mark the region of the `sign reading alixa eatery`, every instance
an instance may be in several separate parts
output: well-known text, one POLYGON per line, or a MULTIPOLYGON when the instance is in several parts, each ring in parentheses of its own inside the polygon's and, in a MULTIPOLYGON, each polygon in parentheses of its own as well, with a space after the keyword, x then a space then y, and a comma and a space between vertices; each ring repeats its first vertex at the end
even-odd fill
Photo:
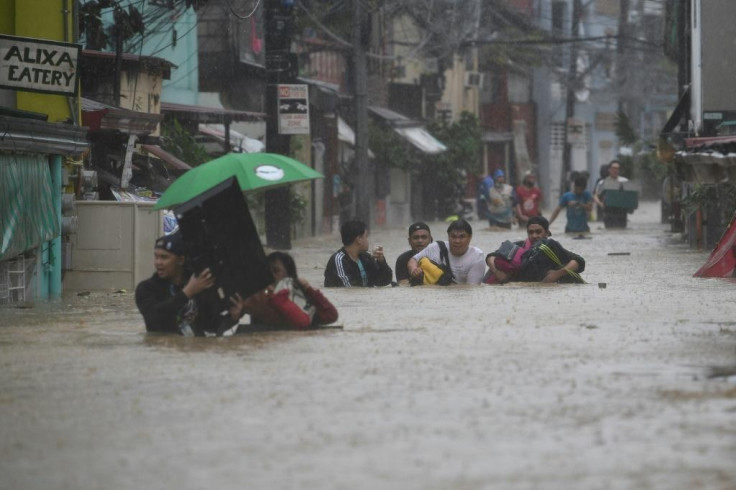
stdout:
POLYGON ((0 87, 18 90, 65 95, 76 95, 78 84, 78 64, 81 47, 80 45, 55 41, 0 35, 0 87))

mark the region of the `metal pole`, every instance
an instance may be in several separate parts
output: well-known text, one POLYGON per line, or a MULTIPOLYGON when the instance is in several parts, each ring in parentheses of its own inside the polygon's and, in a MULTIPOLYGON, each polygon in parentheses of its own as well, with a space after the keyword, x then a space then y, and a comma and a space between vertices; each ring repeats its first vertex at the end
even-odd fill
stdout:
POLYGON ((61 297, 62 287, 62 249, 61 242, 62 210, 61 201, 62 185, 61 181, 62 175, 62 169, 61 156, 57 155, 53 155, 50 160, 51 171, 52 199, 55 214, 59 224, 59 235, 49 242, 49 257, 48 261, 49 267, 49 299, 57 299, 61 297))
MULTIPOLYGON (((571 42, 568 76, 567 75, 566 109, 564 131, 563 159, 560 180, 560 195, 567 191, 567 177, 571 167, 571 145, 568 140, 569 136, 569 126, 570 122, 575 116, 575 91, 578 85, 577 72, 577 67, 578 47, 576 41, 571 42)), ((582 11, 581 0, 573 0, 573 9, 571 21, 571 37, 576 40, 579 36, 579 24, 582 11)))
POLYGON ((366 56, 363 44, 363 36, 362 32, 363 14, 361 0, 353 0, 353 17, 352 21, 353 33, 353 78, 354 86, 356 127, 355 132, 355 161, 358 171, 356 212, 357 218, 370 225, 370 210, 374 179, 371 170, 367 152, 368 128, 366 70, 366 56))
MULTIPOLYGON (((290 136, 279 134, 278 123, 278 98, 277 89, 279 84, 293 82, 289 78, 289 64, 291 3, 283 0, 269 0, 264 4, 266 33, 265 40, 266 58, 265 62, 267 82, 266 91, 266 111, 268 115, 266 127, 266 147, 268 152, 289 155, 290 151, 290 136)), ((289 206, 289 187, 283 187, 265 192, 265 226, 267 246, 273 249, 283 249, 287 250, 291 248, 291 220, 289 206)))

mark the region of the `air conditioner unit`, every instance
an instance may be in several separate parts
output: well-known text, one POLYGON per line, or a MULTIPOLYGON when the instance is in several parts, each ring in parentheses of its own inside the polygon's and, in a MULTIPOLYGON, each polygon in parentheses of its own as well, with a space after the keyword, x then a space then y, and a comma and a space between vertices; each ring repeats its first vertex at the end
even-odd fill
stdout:
POLYGON ((465 87, 475 87, 482 88, 484 78, 484 74, 477 72, 466 72, 465 77, 465 87))

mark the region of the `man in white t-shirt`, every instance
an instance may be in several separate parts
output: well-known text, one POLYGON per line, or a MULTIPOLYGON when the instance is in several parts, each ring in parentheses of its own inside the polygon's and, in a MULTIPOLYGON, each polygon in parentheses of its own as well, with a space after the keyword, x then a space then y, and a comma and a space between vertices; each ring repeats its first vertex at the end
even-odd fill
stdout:
POLYGON ((620 162, 617 160, 612 160, 608 166, 609 176, 598 183, 593 198, 594 202, 603 209, 604 215, 604 224, 605 228, 626 228, 628 211, 626 208, 606 207, 604 203, 604 195, 606 189, 623 189, 623 183, 628 181, 628 179, 619 175, 620 167, 620 162))
MULTIPOLYGON (((485 271, 485 255, 479 248, 470 245, 472 234, 472 228, 466 220, 461 219, 451 222, 447 230, 448 238, 447 243, 449 264, 453 274, 453 282, 459 284, 481 284, 485 271)), ((417 279, 421 279, 423 272, 418 262, 421 258, 426 257, 437 263, 442 263, 440 247, 437 242, 432 242, 408 261, 407 267, 411 277, 417 279)))

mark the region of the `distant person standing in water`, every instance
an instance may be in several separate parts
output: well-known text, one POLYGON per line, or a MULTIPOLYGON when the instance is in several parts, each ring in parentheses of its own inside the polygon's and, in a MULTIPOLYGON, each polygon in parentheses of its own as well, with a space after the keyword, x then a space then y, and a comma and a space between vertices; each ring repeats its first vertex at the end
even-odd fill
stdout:
POLYGON ((627 219, 628 211, 626 208, 612 207, 605 206, 605 193, 606 189, 623 189, 623 182, 628 182, 628 179, 619 175, 620 171, 620 162, 616 160, 612 160, 608 167, 608 176, 599 183, 595 190, 594 200, 603 210, 605 228, 625 228, 627 224, 627 219))
POLYGON ((515 202, 515 193, 513 187, 505 182, 505 174, 503 170, 498 169, 493 173, 494 181, 494 185, 489 192, 489 211, 488 216, 489 226, 492 228, 496 227, 510 229, 513 221, 513 209, 515 202))
POLYGON ((519 221, 519 226, 525 226, 529 218, 541 215, 540 211, 540 207, 543 196, 541 189, 536 184, 536 176, 530 171, 526 171, 521 185, 516 188, 516 214, 519 221))
POLYGON ((583 175, 575 178, 573 190, 565 193, 560 197, 559 204, 552 214, 549 221, 550 225, 555 220, 563 207, 567 209, 567 223, 565 229, 565 233, 585 233, 590 231, 588 224, 588 214, 592 210, 593 202, 593 198, 590 192, 586 190, 587 180, 583 175))

